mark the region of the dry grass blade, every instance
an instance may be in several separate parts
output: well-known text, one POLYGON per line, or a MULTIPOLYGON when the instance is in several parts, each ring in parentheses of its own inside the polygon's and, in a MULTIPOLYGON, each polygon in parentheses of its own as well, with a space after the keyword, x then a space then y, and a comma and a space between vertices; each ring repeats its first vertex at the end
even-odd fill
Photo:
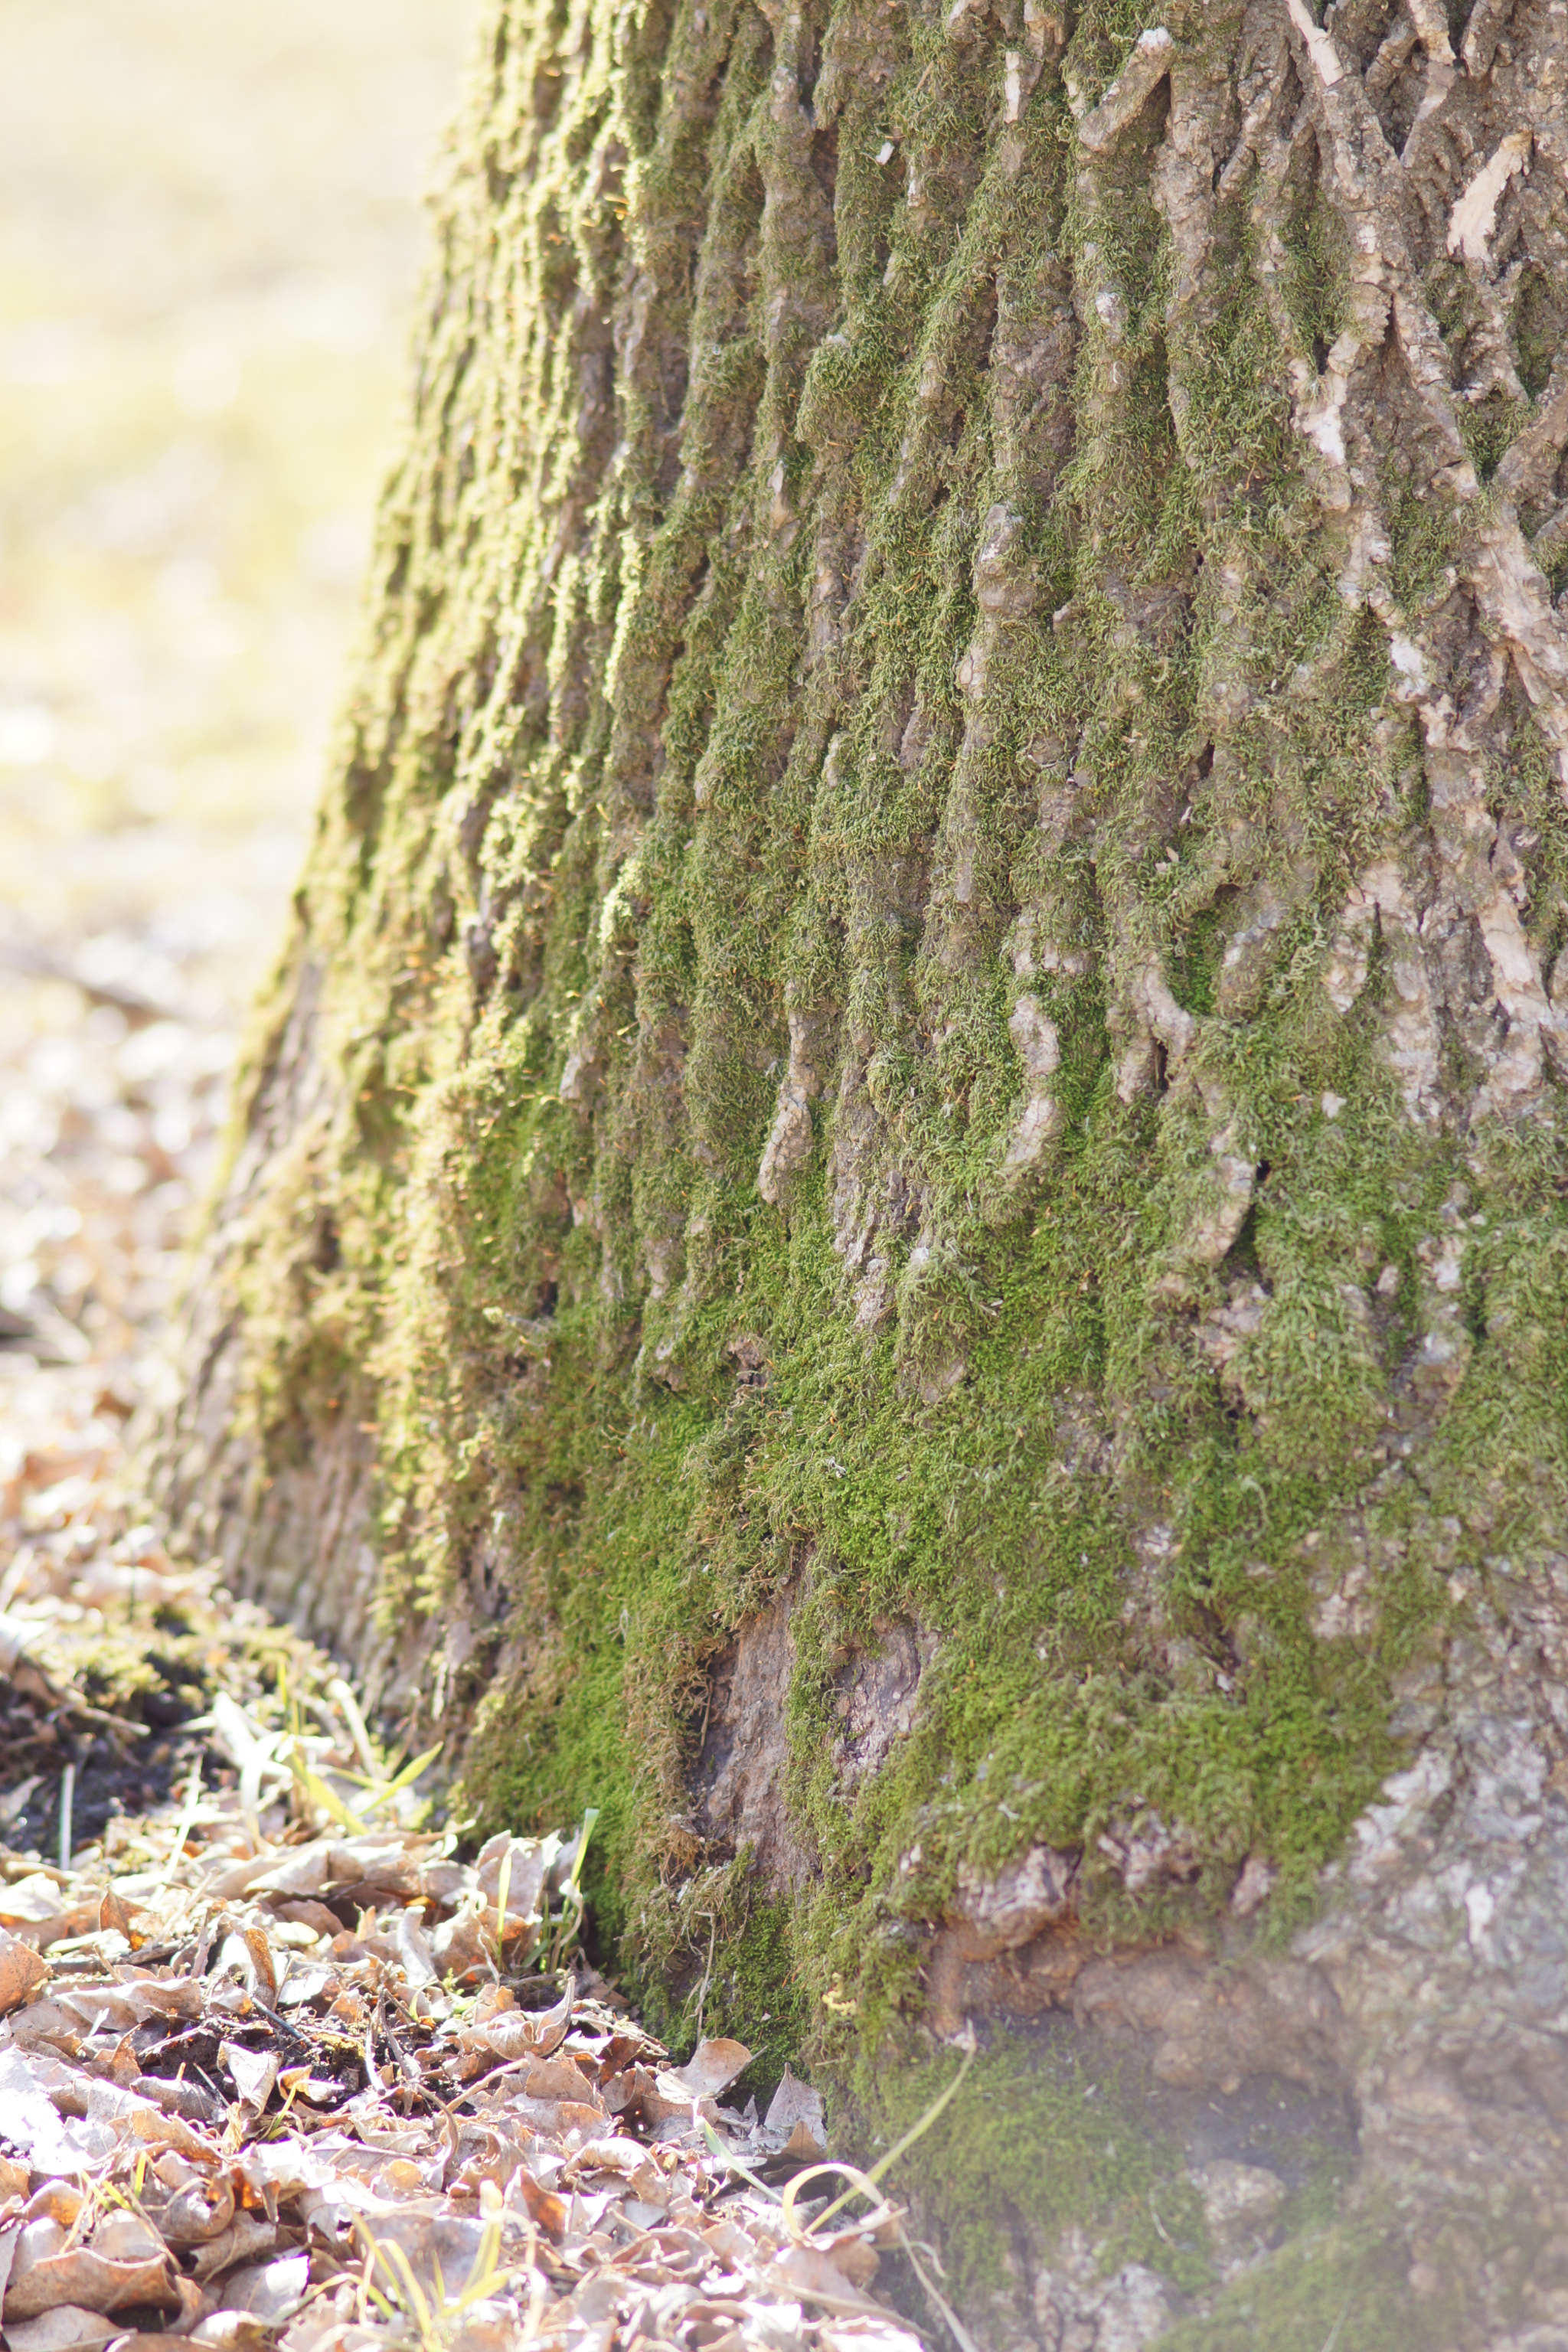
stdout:
POLYGON ((201 1764, 199 1759, 192 1767, 185 1797, 166 1860, 158 1874, 159 1883, 166 1885, 173 1876, 176 1864, 184 1852, 195 1821, 201 1800, 202 1783, 201 1764))
MULTIPOLYGON (((863 2178, 872 2184, 878 2183, 937 2120, 961 2090, 975 2054, 973 2029, 956 2075, 916 2121, 863 2178)), ((856 2190, 853 2187, 836 2200, 820 2220, 825 2221, 843 2208, 856 2190)), ((837 2168, 847 2171, 853 2168, 837 2168)))
POLYGON ((900 2227, 899 2242, 923 2291, 939 2314, 962 2352, 980 2352, 980 2348, 928 2273, 913 2243, 900 2227))

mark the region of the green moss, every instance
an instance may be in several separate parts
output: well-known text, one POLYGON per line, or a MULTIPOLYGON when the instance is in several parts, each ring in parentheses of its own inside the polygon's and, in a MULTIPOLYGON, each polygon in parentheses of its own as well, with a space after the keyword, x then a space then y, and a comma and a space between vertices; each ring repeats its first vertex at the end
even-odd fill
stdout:
POLYGON ((1531 265, 1522 274, 1514 299, 1510 326, 1519 356, 1519 374, 1531 401, 1538 400, 1549 383, 1555 358, 1562 342, 1563 291, 1544 270, 1531 265))
POLYGON ((1392 2225, 1368 2222, 1306 2234, 1257 2273, 1245 2274, 1226 2290, 1201 2318, 1180 2323, 1162 2339, 1175 2352, 1248 2352, 1266 2345, 1270 2352, 1321 2352, 1331 2341, 1336 2352, 1421 2352, 1445 2339, 1451 2311, 1414 2298, 1408 2282, 1410 2253, 1401 2232, 1392 2225))
MULTIPOLYGON (((971 2067, 960 2094, 898 2167, 897 2191, 914 2200, 921 2230, 942 2243, 952 2300, 972 2318, 1017 2288, 1025 2247, 1038 2256, 1073 2227, 1091 2235, 1098 2269, 1107 2276, 1131 2261, 1158 2269, 1180 2290, 1200 2291, 1213 2283, 1213 2262, 1201 2202, 1184 2170, 1177 2147, 1149 2128, 1147 2101, 1112 2062, 1094 2064, 1069 2033, 1048 2038, 1004 2036, 971 2067)), ((852 2122, 866 2161, 872 2161, 911 2128, 952 2083, 962 2061, 956 2053, 931 2059, 908 2053, 864 2076, 852 2122)))
POLYGON ((1504 454, 1530 420, 1527 404, 1500 390, 1493 390, 1481 401, 1463 405, 1459 412, 1460 429, 1466 446, 1483 484, 1490 480, 1504 454))
POLYGON ((1408 484, 1394 488, 1387 509, 1393 558, 1392 575, 1395 593, 1405 606, 1418 610, 1433 598, 1459 546, 1459 525, 1448 503, 1421 493, 1408 484))
POLYGON ((1331 205, 1319 197, 1300 210, 1286 250, 1282 289, 1296 329, 1321 373, 1334 342, 1350 320, 1351 254, 1344 229, 1331 205))
POLYGON ((789 1905, 759 1898, 742 1873, 733 1870, 689 1876, 647 1922, 651 1965, 639 1982, 645 2014, 673 2049, 685 2053, 703 2035, 728 2035, 742 2042, 754 2054, 733 2095, 741 2101, 752 2095, 763 2111, 788 2063, 799 2059, 814 2031, 813 2003, 799 1969, 794 1916, 789 1905))
MULTIPOLYGON (((1202 1933, 1254 1852, 1279 1871, 1265 1932, 1283 1939, 1313 1905, 1320 1871, 1401 1753, 1389 1724, 1397 1681, 1447 1638, 1453 1561, 1544 1541, 1568 1503, 1563 1213, 1551 1142, 1416 1127, 1385 1063, 1386 968, 1342 1017, 1321 982, 1353 875, 1428 816, 1415 725, 1393 698, 1384 625, 1342 594, 1343 557, 1289 430, 1289 366, 1343 324, 1344 258, 1314 202, 1285 218, 1282 311, 1263 282, 1247 175, 1215 206, 1211 263, 1187 285, 1152 184, 1165 100, 1157 92, 1110 162, 1086 164, 1073 122, 1152 21, 1134 0, 1085 5, 1016 125, 999 121, 1008 36, 856 6, 775 25, 727 5, 548 14, 500 0, 448 166, 410 451, 384 505, 367 644, 285 971, 258 1034, 241 1119, 289 1127, 247 1207, 234 1283, 248 1349, 238 1409, 259 1445, 258 1489, 347 1423, 375 1428, 381 1604, 388 1622, 466 1617, 475 1647, 446 1693, 479 1824, 548 1825, 601 1807, 589 1880, 602 1942, 677 2040, 725 2024, 756 2046, 761 2080, 802 2045, 838 2071, 909 2046, 925 1998, 919 1959, 964 1865, 991 1871, 1037 1841, 1082 1847, 1089 1933, 1202 1933), (690 1785, 715 1655, 781 1590, 794 1601, 786 1790, 806 1882, 788 1906, 692 1827, 690 1785), (910 1735, 858 1785, 836 1750, 845 1664, 900 1621, 933 1643, 910 1735), (1416 1397, 1424 1247, 1464 1215, 1471 1361, 1452 1399, 1416 1397), (1024 994, 1057 1031, 1058 1125, 1032 1171, 1009 1155, 1026 1090, 1015 1034, 1024 994), (1196 1874, 1130 1895, 1100 1843, 1120 1817, 1152 1807, 1186 1833, 1196 1874), (772 1203, 757 1188, 793 1030, 816 1076, 812 1157, 772 1203), (1163 973, 1196 1030, 1139 1091, 1121 1076, 1137 1040, 1132 975, 1163 973), (1220 1136, 1258 1172, 1251 1209, 1223 1259, 1205 1246, 1220 1136), (1366 1623, 1352 1641, 1316 1631, 1333 1577, 1356 1565, 1366 1623), (277 1108, 298 1007, 323 1083, 277 1108)), ((1029 2164, 1078 2212, 1058 2151, 1082 2095, 1045 2071, 985 2093, 997 2144, 955 2112, 952 2160, 1022 2197, 1029 2164)), ((1501 793, 1537 837, 1539 952, 1557 951, 1568 830, 1532 721, 1521 709, 1501 793)), ((1404 488, 1390 500, 1394 593, 1412 613, 1439 592, 1461 540, 1453 507, 1404 488)), ((1118 2246, 1163 2252, 1087 2153, 1118 2246)), ((1452 337, 1468 332, 1462 271, 1438 288, 1452 337)), ((1205 15, 1216 58, 1240 16, 1205 15)))

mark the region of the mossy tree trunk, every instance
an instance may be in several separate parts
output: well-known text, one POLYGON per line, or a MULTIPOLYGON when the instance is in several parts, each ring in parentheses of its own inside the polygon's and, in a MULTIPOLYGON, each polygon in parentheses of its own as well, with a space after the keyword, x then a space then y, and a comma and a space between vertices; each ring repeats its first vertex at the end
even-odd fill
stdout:
POLYGON ((1142 2343, 1190 2304, 1193 2344, 1478 2345, 1554 2318, 1564 2290, 1567 1517, 1568 631, 1552 587, 1568 555, 1568 20, 1559 1, 1278 0, 494 0, 442 189, 409 451, 385 500, 360 674, 283 966, 259 1025, 159 1478, 191 1535, 437 1720, 486 1815, 554 1821, 597 1803, 601 1929, 679 2032, 702 2015, 835 2070, 868 2146, 943 2077, 942 2035, 987 2020, 974 2084, 930 2138, 923 2195, 973 2321, 997 2341, 1142 2343))

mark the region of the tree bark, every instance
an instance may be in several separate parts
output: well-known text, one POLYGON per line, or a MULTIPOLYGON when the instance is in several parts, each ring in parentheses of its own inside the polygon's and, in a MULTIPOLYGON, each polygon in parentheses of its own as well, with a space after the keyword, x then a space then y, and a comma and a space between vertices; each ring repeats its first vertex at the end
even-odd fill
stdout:
POLYGON ((604 1810, 597 1889, 605 1937, 678 2031, 723 2023, 828 2070, 864 2146, 888 2140, 952 2072, 943 2040, 983 2021, 973 2081, 909 2161, 971 2326, 994 2345, 1441 2346, 1568 2343, 1568 1227, 1562 1125, 1568 1005, 1568 630, 1552 591, 1568 560, 1568 18, 1553 0, 1173 1, 955 0, 956 4, 494 0, 442 187, 409 449, 385 499, 360 669, 284 962, 261 1017, 155 1473, 174 1517, 250 1591, 374 1666, 380 1697, 434 1717, 487 1818, 604 1810))

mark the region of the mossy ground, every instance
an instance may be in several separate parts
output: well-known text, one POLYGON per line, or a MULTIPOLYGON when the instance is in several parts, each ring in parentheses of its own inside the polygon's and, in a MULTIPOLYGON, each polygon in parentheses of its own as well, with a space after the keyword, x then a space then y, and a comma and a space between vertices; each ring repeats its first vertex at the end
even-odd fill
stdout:
MULTIPOLYGON (((799 2047, 867 2087, 918 2047, 921 1934, 949 1908, 961 1864, 990 1871, 1037 1841, 1082 1848, 1087 1930, 1146 1936, 1215 1915, 1249 1853, 1279 1873, 1265 1933, 1288 1935, 1353 1820, 1395 1761, 1394 1691, 1446 1637, 1467 1562, 1532 1541, 1564 1498, 1564 1223, 1554 1139, 1414 1122, 1385 1058, 1386 962, 1342 1015, 1321 979, 1349 886, 1375 846, 1418 841, 1428 813, 1422 751, 1375 621, 1340 593, 1342 549, 1295 455, 1286 373, 1340 331, 1346 261, 1308 178, 1285 191, 1283 304, 1269 308, 1248 204, 1215 202, 1206 274, 1188 285, 1156 174, 1163 97, 1092 167, 1074 127, 1150 21, 1131 0, 1086 5, 1014 125, 1001 119, 1012 34, 900 8, 769 20, 735 7, 559 11, 497 6, 447 186, 412 452, 385 504, 368 650, 253 1097, 262 1104, 292 1003, 326 973, 311 1051, 332 1081, 274 1168, 238 1273, 255 1429, 275 1461, 352 1413, 377 1429, 383 1607, 477 1622, 466 1787, 487 1825, 602 1811, 589 1880, 602 1936, 676 2031, 732 2026, 774 2067, 799 2047), (710 1659, 762 1601, 795 1588, 789 1801, 816 1874, 784 1905, 726 1856, 695 1863, 683 1813, 710 1659), (833 1675, 885 1619, 911 1619, 937 1639, 910 1737, 858 1791, 835 1769, 833 1675), (1059 1039, 1051 1150, 1021 1180, 1005 1154, 1026 1090, 1008 1022, 1026 990, 1059 1039), (757 1185, 794 1024, 816 1054, 814 1151, 775 1203, 757 1185), (1181 1070, 1118 1087, 1135 1029, 1128 975, 1153 963, 1194 1025, 1181 1070), (1181 1824, 1197 1876, 1129 1895, 1099 1839, 1135 1807, 1181 1824), (1464 1240, 1460 1380, 1422 1387, 1434 1235, 1464 1240), (1198 1249, 1222 1125, 1256 1189, 1226 1254, 1198 1249), (1355 1638, 1316 1631, 1325 1577, 1356 1573, 1355 1638), (1214 1317, 1246 1290, 1265 1308, 1216 1369, 1214 1317), (875 1245, 886 1297, 860 1314, 847 1261, 875 1245)), ((1143 2176, 1061 2159, 1065 2107, 1006 2072, 938 2145, 967 2178, 973 2113, 992 2114, 994 2163, 1132 2216, 1143 2176)), ((1544 911, 1567 878, 1563 817, 1525 712, 1496 788, 1533 828, 1544 911)), ((1392 529, 1398 593, 1436 593, 1452 529, 1401 509, 1392 529)), ((1233 72, 1238 9, 1182 18, 1196 74, 1233 72)))

